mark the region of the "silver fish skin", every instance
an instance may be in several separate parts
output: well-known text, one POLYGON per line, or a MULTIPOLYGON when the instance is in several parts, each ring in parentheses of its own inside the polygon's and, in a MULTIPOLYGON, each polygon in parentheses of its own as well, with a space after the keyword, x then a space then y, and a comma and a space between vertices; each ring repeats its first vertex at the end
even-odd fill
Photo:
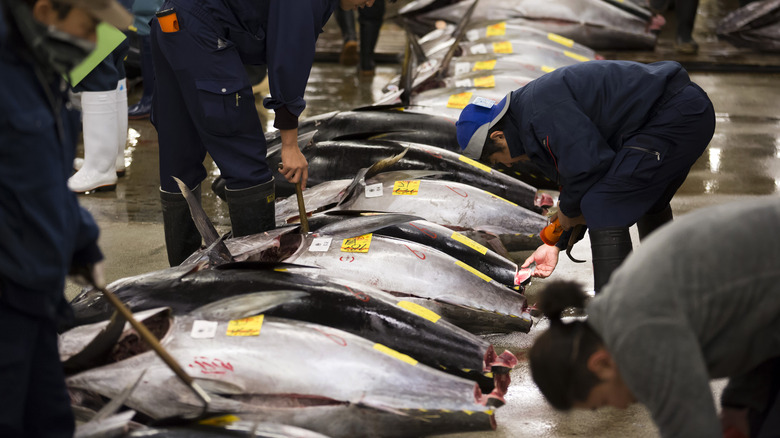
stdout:
POLYGON ((127 438, 214 438, 230 436, 239 436, 247 438, 328 438, 328 436, 298 427, 284 424, 243 420, 236 416, 230 415, 207 420, 207 424, 198 424, 194 427, 188 427, 184 426, 164 428, 146 428, 128 434, 127 438))
MULTIPOLYGON (((406 356, 354 335, 324 326, 264 316, 258 335, 252 336, 227 336, 228 321, 218 321, 213 338, 197 338, 192 336, 195 317, 172 317, 170 329, 161 340, 163 346, 201 386, 213 396, 207 408, 209 412, 252 412, 252 405, 241 401, 241 395, 298 395, 302 397, 359 404, 389 411, 401 409, 445 409, 457 411, 484 412, 491 410, 484 405, 495 398, 482 394, 474 382, 447 374, 420 364, 406 356)), ((129 407, 156 419, 177 416, 194 416, 202 413, 202 403, 151 350, 123 360, 88 370, 67 378, 66 383, 70 389, 91 391, 109 398, 115 397, 145 369, 143 378, 126 403, 129 407)), ((67 340, 71 332, 100 331, 105 322, 75 328, 61 335, 64 345, 74 347, 67 340)), ((141 320, 159 313, 162 309, 153 309, 138 315, 141 320)), ((61 350, 61 355, 66 356, 74 351, 61 350)))
MULTIPOLYGON (((478 229, 482 226, 488 226, 495 230, 502 230, 509 234, 523 233, 536 234, 547 224, 547 218, 543 216, 483 190, 457 182, 422 179, 416 176, 426 173, 404 172, 383 172, 360 184, 353 195, 345 200, 347 187, 353 182, 345 179, 322 183, 303 192, 305 205, 308 212, 339 210, 357 210, 402 213, 416 215, 436 224, 463 229, 478 229), (392 195, 396 181, 410 181, 419 180, 419 189, 415 195, 392 195), (382 196, 366 197, 366 190, 375 190, 377 194, 381 190, 382 196)), ((297 201, 294 196, 277 201, 276 209, 277 225, 293 223, 298 221, 297 201)))
MULTIPOLYGON (((650 14, 634 14, 602 0, 480 0, 471 18, 471 22, 524 18, 528 19, 528 25, 559 34, 594 49, 653 49, 657 37, 646 29, 650 14)), ((470 1, 454 2, 450 0, 411 2, 398 12, 402 19, 414 30, 427 32, 435 27, 434 23, 439 20, 458 24, 471 4, 470 1)))
POLYGON ((528 318, 525 296, 499 283, 472 267, 440 251, 419 243, 377 235, 368 235, 363 241, 353 239, 333 240, 324 252, 313 236, 305 237, 297 252, 287 258, 285 262, 318 267, 337 273, 341 277, 358 281, 397 295, 426 298, 488 312, 519 318, 528 318), (344 252, 346 246, 363 247, 355 250, 364 252, 344 252))
MULTIPOLYGON (((416 142, 383 140, 381 134, 379 139, 353 141, 347 140, 322 141, 304 148, 303 152, 309 163, 310 175, 309 180, 311 187, 330 180, 355 177, 361 168, 365 168, 384 158, 406 151, 403 157, 392 166, 393 170, 435 170, 448 172, 437 177, 446 180, 456 181, 480 188, 509 200, 525 208, 535 211, 541 211, 534 203, 537 189, 531 185, 497 171, 488 166, 466 157, 452 150, 458 148, 455 132, 451 133, 449 149, 416 142)), ((269 158, 269 162, 272 168, 276 160, 269 158)))

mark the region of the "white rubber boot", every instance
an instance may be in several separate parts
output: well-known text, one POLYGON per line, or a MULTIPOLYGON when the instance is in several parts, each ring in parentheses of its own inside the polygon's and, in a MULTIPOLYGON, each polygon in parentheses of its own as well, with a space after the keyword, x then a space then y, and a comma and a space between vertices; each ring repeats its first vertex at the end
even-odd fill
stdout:
POLYGON ((116 189, 117 176, 115 171, 117 152, 117 107, 116 90, 96 92, 82 92, 82 120, 85 158, 82 168, 68 180, 68 185, 71 190, 78 193, 97 190, 112 190, 116 189))
POLYGON ((124 176, 126 170, 125 165, 124 154, 128 136, 128 100, 126 84, 126 79, 122 79, 118 82, 117 91, 117 105, 118 153, 116 159, 115 171, 118 176, 124 176))

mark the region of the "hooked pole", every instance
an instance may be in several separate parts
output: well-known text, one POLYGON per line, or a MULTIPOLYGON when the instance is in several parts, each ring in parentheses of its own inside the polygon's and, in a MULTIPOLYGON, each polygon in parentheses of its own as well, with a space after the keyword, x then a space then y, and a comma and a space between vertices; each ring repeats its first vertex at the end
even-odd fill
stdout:
POLYGON ((115 308, 131 325, 145 342, 146 341, 157 354, 165 363, 184 383, 190 387, 193 391, 204 403, 204 414, 210 401, 209 395, 196 383, 192 377, 185 372, 179 364, 161 344, 148 328, 135 319, 132 313, 119 299, 116 295, 109 291, 105 287, 97 285, 95 280, 88 274, 88 279, 91 284, 104 295, 115 308))
POLYGON ((296 190, 296 194, 299 210, 299 215, 301 224, 302 232, 307 235, 310 231, 304 203, 304 200, 302 192, 302 187, 300 182, 295 184, 296 190))

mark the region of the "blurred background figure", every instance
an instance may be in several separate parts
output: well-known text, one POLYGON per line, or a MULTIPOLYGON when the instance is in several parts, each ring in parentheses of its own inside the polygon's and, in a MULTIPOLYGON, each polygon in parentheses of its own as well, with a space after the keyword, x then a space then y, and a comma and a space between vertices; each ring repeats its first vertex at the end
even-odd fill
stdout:
POLYGON ((337 8, 334 14, 340 27, 344 43, 340 57, 340 63, 348 66, 359 65, 358 72, 360 76, 370 77, 374 75, 376 66, 374 58, 374 53, 383 21, 385 10, 385 0, 376 0, 372 5, 358 9, 359 43, 355 25, 355 14, 353 10, 344 10, 337 8))
MULTIPOLYGON (((102 19, 124 30, 132 21, 130 14, 114 1, 103 1, 3 0, 0 4, 0 145, 0 233, 3 241, 0 253, 0 342, 3 350, 0 359, 0 437, 73 438, 75 424, 58 349, 57 324, 73 314, 64 293, 66 275, 80 275, 104 286, 101 262, 103 255, 97 243, 99 230, 91 214, 79 205, 77 197, 67 187, 67 178, 71 173, 78 135, 78 115, 68 98, 68 77, 75 66, 80 64, 94 48, 97 24, 102 19)), ((117 84, 114 80, 105 99, 115 101, 117 84)))
MULTIPOLYGON (((82 112, 82 124, 84 151, 84 158, 74 160, 74 167, 78 171, 68 179, 68 188, 77 193, 110 190, 116 189, 117 177, 125 174, 124 153, 128 132, 128 109, 126 75, 124 65, 124 59, 129 49, 129 43, 125 39, 92 71, 72 90, 80 95, 82 112)), ((129 8, 127 0, 122 4, 129 8)))
POLYGON ((132 9, 135 19, 134 25, 138 36, 140 57, 140 64, 143 92, 140 100, 128 108, 128 116, 130 120, 144 119, 148 118, 151 110, 153 90, 155 78, 152 60, 150 36, 150 27, 149 23, 161 6, 164 0, 135 0, 132 9))

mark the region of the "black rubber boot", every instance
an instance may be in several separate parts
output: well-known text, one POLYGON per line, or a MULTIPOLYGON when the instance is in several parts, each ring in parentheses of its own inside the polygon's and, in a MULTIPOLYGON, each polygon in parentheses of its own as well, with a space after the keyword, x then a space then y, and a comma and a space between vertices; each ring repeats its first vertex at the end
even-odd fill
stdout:
POLYGON ((608 281, 612 274, 629 254, 632 250, 632 245, 628 227, 615 227, 596 230, 589 230, 592 254, 595 292, 598 293, 608 281))
POLYGON ((650 214, 646 214, 640 218, 640 219, 637 223, 637 227, 640 239, 643 240, 651 233, 658 228, 668 222, 672 221, 673 217, 671 206, 668 206, 659 212, 650 214))
MULTIPOLYGON (((165 241, 170 266, 177 266, 201 247, 202 238, 193 221, 188 204, 181 193, 173 193, 160 190, 160 196, 162 207, 165 241)), ((191 192, 200 201, 201 195, 200 185, 191 192)))
POLYGON ((275 228, 275 198, 274 179, 265 183, 245 189, 233 190, 226 188, 225 194, 228 205, 232 228, 233 237, 237 237, 260 233, 275 228))

